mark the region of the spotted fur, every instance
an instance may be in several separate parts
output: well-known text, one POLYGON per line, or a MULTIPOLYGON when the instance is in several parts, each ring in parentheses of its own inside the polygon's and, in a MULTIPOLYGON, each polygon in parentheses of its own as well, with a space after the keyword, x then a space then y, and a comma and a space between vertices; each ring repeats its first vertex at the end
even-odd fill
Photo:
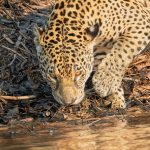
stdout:
POLYGON ((142 51, 150 41, 150 14, 146 3, 141 0, 91 0, 55 0, 54 8, 50 18, 48 27, 45 31, 37 30, 36 31, 35 43, 40 64, 41 71, 43 75, 51 85, 54 97, 61 104, 77 104, 83 101, 85 84, 93 69, 94 65, 94 60, 98 59, 97 68, 92 80, 95 90, 102 97, 108 97, 108 99, 112 101, 112 108, 125 108, 126 105, 121 87, 121 82, 126 69, 136 55, 142 51), (103 58, 103 54, 107 56, 103 58))

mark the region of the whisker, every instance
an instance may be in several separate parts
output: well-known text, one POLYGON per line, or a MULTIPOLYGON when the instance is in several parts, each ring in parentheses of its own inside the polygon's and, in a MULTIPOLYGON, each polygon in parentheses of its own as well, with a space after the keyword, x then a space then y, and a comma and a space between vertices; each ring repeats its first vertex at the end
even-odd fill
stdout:
POLYGON ((94 90, 94 88, 89 89, 85 90, 85 92, 93 92, 94 90))
POLYGON ((85 94, 96 94, 94 95, 98 94, 94 91, 87 91, 89 92, 85 92, 85 94))

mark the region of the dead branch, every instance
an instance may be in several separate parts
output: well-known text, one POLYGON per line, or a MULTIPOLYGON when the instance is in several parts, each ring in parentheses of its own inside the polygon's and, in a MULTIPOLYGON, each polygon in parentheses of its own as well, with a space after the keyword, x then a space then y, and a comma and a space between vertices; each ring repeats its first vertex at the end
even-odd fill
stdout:
POLYGON ((1 99, 8 100, 12 100, 17 101, 24 100, 28 100, 37 98, 37 96, 36 95, 22 96, 5 96, 1 95, 0 97, 0 101, 1 99))
POLYGON ((150 100, 150 96, 140 96, 142 97, 138 97, 138 99, 145 100, 150 100))
POLYGON ((4 45, 0 45, 0 47, 1 47, 10 51, 16 54, 22 58, 25 59, 27 58, 24 57, 19 53, 13 49, 5 46, 4 45))
POLYGON ((3 69, 7 68, 5 67, 10 67, 14 62, 16 60, 17 56, 16 54, 13 55, 13 59, 7 66, 1 67, 0 66, 0 70, 3 69))

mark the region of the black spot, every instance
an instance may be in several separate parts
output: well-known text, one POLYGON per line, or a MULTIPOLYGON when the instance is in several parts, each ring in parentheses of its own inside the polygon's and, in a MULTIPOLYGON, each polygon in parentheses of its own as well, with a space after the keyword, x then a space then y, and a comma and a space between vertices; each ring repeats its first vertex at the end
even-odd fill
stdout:
POLYGON ((142 44, 142 41, 138 41, 138 44, 142 44))
POLYGON ((57 60, 55 58, 54 60, 54 64, 56 64, 57 60))
POLYGON ((52 20, 58 19, 57 18, 57 16, 59 15, 55 14, 52 16, 52 20))
POLYGON ((66 7, 71 8, 75 7, 74 6, 73 4, 70 4, 66 7))
POLYGON ((49 36, 46 36, 45 39, 48 40, 49 38, 49 36))
POLYGON ((58 27, 56 27, 55 31, 59 31, 61 29, 58 27))
POLYGON ((71 36, 75 36, 75 34, 74 33, 70 33, 67 35, 71 36))
POLYGON ((72 57, 71 61, 74 63, 75 61, 72 57))
POLYGON ((51 43, 57 44, 57 41, 53 40, 50 40, 50 44, 51 43))
POLYGON ((66 23, 70 20, 68 18, 64 18, 64 23, 66 23))
POLYGON ((117 55, 121 58, 122 58, 122 55, 120 54, 117 55))
POLYGON ((80 8, 78 4, 76 4, 76 9, 79 10, 80 8))
POLYGON ((60 14, 61 16, 65 16, 65 11, 61 11, 60 14))
POLYGON ((59 10, 60 9, 64 8, 64 3, 63 0, 60 4, 59 10))
POLYGON ((67 42, 72 43, 76 42, 76 41, 72 39, 68 39, 70 40, 67 40, 67 42))
POLYGON ((72 30, 77 30, 77 28, 72 26, 71 27, 72 30))
POLYGON ((89 8, 89 7, 86 6, 87 13, 88 12, 90 11, 89 8))
POLYGON ((77 35, 77 38, 81 38, 81 36, 79 35, 77 35))
POLYGON ((54 35, 53 32, 50 32, 49 35, 52 36, 54 35))
POLYGON ((58 9, 59 8, 59 4, 58 2, 55 6, 55 9, 58 9))
POLYGON ((77 22, 76 20, 73 20, 69 23, 74 24, 78 23, 77 22))

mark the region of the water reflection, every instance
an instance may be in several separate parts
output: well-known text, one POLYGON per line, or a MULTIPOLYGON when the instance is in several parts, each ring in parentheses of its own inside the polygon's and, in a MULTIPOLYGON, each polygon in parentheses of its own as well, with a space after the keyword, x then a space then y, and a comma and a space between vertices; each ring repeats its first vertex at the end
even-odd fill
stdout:
POLYGON ((23 136, 8 138, 4 138, 4 137, 0 139, 0 149, 5 150, 62 150, 75 150, 79 149, 84 150, 137 150, 150 150, 150 115, 145 116, 133 117, 128 118, 125 120, 121 120, 115 117, 109 118, 100 119, 97 123, 80 126, 78 125, 72 125, 64 124, 60 126, 52 125, 50 124, 48 129, 41 130, 37 134, 30 136, 23 136))

